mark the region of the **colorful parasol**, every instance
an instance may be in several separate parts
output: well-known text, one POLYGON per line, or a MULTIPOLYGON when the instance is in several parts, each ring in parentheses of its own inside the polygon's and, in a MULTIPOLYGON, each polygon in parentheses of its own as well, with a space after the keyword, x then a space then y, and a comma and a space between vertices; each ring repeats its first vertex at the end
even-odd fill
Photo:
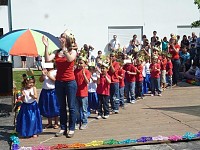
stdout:
POLYGON ((52 53, 52 52, 60 47, 60 43, 58 38, 51 34, 47 32, 38 30, 30 29, 20 29, 18 30, 14 30, 4 35, 0 38, 0 51, 7 53, 11 55, 18 56, 36 56, 41 55, 39 56, 44 56, 44 50, 45 48, 42 42, 42 37, 43 35, 47 37, 45 38, 48 38, 49 44, 49 52, 52 53))

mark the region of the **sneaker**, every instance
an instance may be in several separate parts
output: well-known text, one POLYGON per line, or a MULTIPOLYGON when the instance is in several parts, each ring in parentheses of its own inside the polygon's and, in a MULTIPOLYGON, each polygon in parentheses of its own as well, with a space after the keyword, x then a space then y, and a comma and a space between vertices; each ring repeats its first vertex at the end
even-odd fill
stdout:
POLYGON ((151 96, 154 96, 154 94, 151 94, 151 96))
POLYGON ((134 104, 135 102, 135 100, 130 101, 131 104, 134 104))
POLYGON ((158 94, 158 96, 163 96, 160 94, 158 94))
POLYGON ((79 124, 75 124, 75 130, 77 130, 81 127, 80 126, 79 124))
POLYGON ((177 85, 178 84, 173 84, 172 87, 176 87, 177 85))
POLYGON ((103 117, 99 115, 95 118, 97 119, 101 119, 103 117))
POLYGON ((103 116, 104 119, 108 119, 109 117, 109 115, 107 115, 103 116))
POLYGON ((69 130, 66 136, 68 138, 72 138, 73 137, 75 132, 71 130, 69 130))
POLYGON ((87 124, 82 124, 80 128, 81 130, 85 130, 87 128, 87 124))
POLYGON ((65 130, 61 130, 54 135, 57 137, 59 137, 65 134, 65 130))
POLYGON ((117 114, 119 113, 119 110, 114 110, 114 113, 117 114))

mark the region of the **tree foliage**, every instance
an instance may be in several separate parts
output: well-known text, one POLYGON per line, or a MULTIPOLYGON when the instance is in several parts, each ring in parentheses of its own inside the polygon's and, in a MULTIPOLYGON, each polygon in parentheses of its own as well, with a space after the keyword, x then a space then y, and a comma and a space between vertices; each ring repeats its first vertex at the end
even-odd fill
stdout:
MULTIPOLYGON (((200 27, 200 20, 196 20, 198 21, 194 21, 192 24, 191 23, 192 27, 200 27)), ((200 0, 194 0, 194 4, 197 5, 198 9, 200 9, 200 0)))
POLYGON ((200 0, 194 0, 194 4, 198 6, 198 9, 200 9, 200 0))

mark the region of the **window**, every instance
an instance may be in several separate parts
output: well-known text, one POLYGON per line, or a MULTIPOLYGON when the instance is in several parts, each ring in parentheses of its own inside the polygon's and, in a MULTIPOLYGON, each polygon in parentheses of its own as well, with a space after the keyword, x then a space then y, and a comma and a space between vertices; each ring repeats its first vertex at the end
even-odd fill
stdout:
POLYGON ((0 6, 3 5, 8 5, 8 0, 0 0, 0 6))
POLYGON ((113 39, 113 35, 117 35, 117 39, 118 39, 120 43, 120 47, 122 48, 127 45, 128 45, 130 40, 132 39, 134 34, 138 35, 137 36, 137 38, 140 42, 143 34, 143 26, 109 26, 108 29, 108 42, 113 39))
POLYGON ((200 35, 200 28, 196 27, 198 28, 192 28, 191 25, 180 25, 178 26, 177 27, 178 33, 176 34, 180 35, 180 40, 182 40, 183 35, 190 36, 192 35, 192 31, 193 33, 194 31, 197 36, 198 38, 200 35))

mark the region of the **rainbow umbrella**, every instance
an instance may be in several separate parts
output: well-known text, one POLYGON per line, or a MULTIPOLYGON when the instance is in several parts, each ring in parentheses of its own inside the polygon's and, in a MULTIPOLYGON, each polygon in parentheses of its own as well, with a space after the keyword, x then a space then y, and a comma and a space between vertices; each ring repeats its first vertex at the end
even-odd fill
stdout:
POLYGON ((39 56, 44 56, 44 52, 45 48, 43 43, 42 41, 42 37, 43 35, 47 37, 49 42, 49 52, 52 53, 52 52, 60 47, 59 39, 51 34, 43 31, 31 29, 21 29, 17 30, 14 30, 4 35, 0 38, 0 51, 4 52, 2 53, 7 53, 11 55, 18 56, 36 56, 41 55, 39 56))

